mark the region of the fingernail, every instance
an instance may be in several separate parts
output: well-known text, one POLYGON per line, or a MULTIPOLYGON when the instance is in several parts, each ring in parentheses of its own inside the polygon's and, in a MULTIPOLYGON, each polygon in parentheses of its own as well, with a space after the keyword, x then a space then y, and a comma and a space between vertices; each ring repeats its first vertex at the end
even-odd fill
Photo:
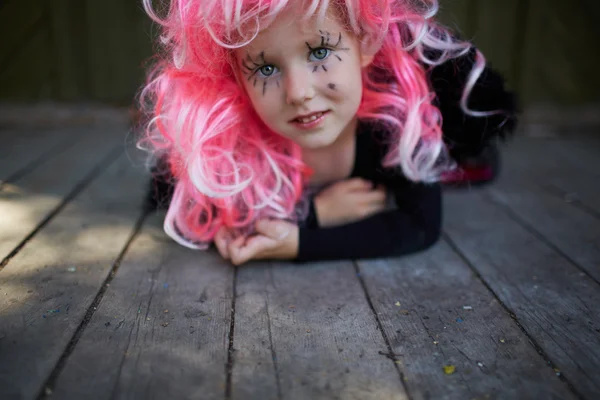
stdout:
POLYGON ((278 240, 282 240, 286 238, 289 234, 290 232, 291 231, 287 230, 286 231, 281 233, 278 237, 278 240))

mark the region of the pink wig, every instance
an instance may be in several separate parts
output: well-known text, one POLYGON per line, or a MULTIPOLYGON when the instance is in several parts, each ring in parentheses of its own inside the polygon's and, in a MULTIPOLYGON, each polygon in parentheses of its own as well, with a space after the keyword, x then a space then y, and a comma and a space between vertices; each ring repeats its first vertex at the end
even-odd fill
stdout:
MULTIPOLYGON (((165 221, 165 231, 180 244, 193 248, 205 248, 212 240, 218 229, 224 226, 240 233, 248 233, 258 218, 294 219, 296 205, 302 199, 303 189, 310 172, 303 163, 301 150, 295 143, 270 131, 257 115, 238 79, 232 49, 246 45, 292 3, 301 4, 305 19, 315 16, 324 17, 330 4, 339 8, 347 29, 358 37, 381 44, 372 64, 363 71, 363 97, 357 118, 380 121, 390 128, 390 151, 384 161, 386 167, 400 166, 405 176, 415 181, 435 181, 441 172, 438 161, 443 150, 440 111, 432 104, 433 96, 423 65, 435 66, 470 50, 470 44, 456 41, 449 32, 431 20, 439 8, 436 0, 172 0, 163 20, 152 8, 150 0, 144 0, 144 7, 153 20, 162 26, 160 42, 166 55, 156 66, 141 94, 141 101, 151 118, 147 126, 144 144, 157 157, 165 158, 177 183, 165 221)), ((463 94, 462 109, 472 115, 488 115, 466 110, 467 96, 484 67, 484 57, 478 52, 478 57, 463 94)))

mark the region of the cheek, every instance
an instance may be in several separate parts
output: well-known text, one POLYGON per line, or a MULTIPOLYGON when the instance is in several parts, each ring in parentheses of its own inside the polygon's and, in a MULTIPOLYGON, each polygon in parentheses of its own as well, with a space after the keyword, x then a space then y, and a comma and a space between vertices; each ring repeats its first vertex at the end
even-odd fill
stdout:
POLYGON ((352 75, 351 78, 338 75, 333 75, 329 80, 327 84, 325 85, 328 97, 337 103, 342 103, 350 105, 361 101, 363 86, 359 75, 352 75))
POLYGON ((263 122, 268 126, 272 128, 276 122, 276 116, 280 115, 280 107, 281 101, 274 91, 268 92, 263 95, 259 89, 251 86, 246 88, 247 89, 251 104, 254 109, 263 122))
POLYGON ((320 76, 326 80, 324 86, 332 97, 341 99, 350 97, 361 96, 362 92, 362 71, 359 62, 355 58, 346 57, 342 62, 335 60, 331 63, 330 72, 320 76))

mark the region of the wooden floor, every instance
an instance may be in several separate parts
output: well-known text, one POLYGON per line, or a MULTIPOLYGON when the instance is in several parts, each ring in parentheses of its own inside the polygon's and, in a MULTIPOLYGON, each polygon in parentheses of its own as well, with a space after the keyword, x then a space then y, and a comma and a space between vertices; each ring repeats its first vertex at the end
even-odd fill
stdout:
POLYGON ((212 252, 193 252, 174 243, 161 231, 161 215, 144 215, 141 206, 147 178, 125 127, 115 125, 44 130, 18 129, 0 131, 0 399, 323 399, 599 399, 600 391, 600 135, 563 138, 519 138, 505 148, 503 179, 490 188, 446 192, 444 238, 432 250, 406 258, 299 265, 282 262, 259 262, 235 269, 212 252))

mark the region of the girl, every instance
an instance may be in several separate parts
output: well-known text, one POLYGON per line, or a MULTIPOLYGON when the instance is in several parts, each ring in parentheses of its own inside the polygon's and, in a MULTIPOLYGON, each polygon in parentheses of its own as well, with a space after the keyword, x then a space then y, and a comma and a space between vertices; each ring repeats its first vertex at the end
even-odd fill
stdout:
POLYGON ((315 260, 396 256, 426 249, 439 239, 441 220, 441 179, 456 178, 456 160, 472 159, 514 126, 514 108, 511 94, 504 90, 502 79, 487 67, 480 52, 456 38, 432 19, 438 10, 437 0, 172 0, 164 19, 151 8, 151 0, 143 0, 146 11, 162 28, 161 43, 166 51, 141 95, 150 117, 144 142, 156 159, 153 201, 169 205, 164 225, 166 233, 183 246, 205 250, 213 242, 221 255, 237 266, 253 259, 315 260), (393 210, 386 206, 388 194, 395 200, 393 210))

